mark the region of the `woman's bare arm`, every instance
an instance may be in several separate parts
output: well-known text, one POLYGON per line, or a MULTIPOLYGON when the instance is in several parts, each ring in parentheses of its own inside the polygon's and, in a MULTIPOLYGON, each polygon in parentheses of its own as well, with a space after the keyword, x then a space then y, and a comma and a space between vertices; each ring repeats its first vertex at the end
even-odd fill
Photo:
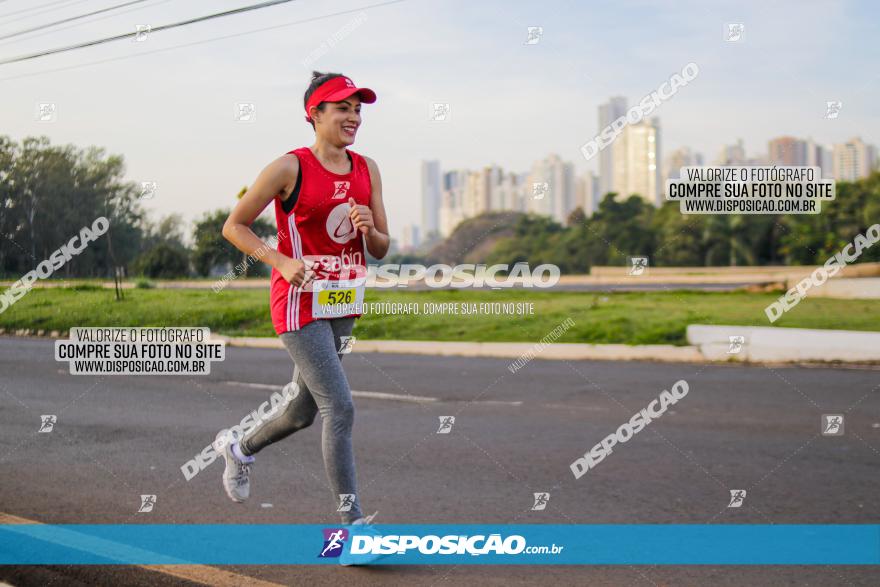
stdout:
POLYGON ((299 285, 300 280, 295 279, 301 272, 302 262, 292 259, 272 248, 254 233, 250 227, 253 222, 276 196, 280 195, 289 197, 299 171, 298 159, 292 155, 283 155, 265 167, 252 185, 232 210, 223 227, 222 233, 225 238, 245 254, 254 256, 281 272, 287 281, 299 285))
POLYGON ((376 259, 383 259, 388 251, 390 244, 389 233, 386 214, 382 197, 382 185, 381 178, 377 164, 370 157, 365 157, 370 174, 372 189, 370 207, 372 213, 373 227, 365 236, 366 243, 368 252, 376 259))

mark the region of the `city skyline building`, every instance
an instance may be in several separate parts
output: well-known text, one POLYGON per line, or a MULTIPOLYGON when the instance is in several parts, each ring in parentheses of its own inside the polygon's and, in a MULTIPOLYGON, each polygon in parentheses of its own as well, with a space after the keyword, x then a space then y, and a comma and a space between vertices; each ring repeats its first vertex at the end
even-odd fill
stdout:
POLYGON ((614 172, 611 190, 616 193, 618 199, 626 199, 632 195, 638 195, 655 206, 661 204, 660 133, 660 121, 656 117, 646 121, 626 125, 611 147, 614 163, 614 172))
POLYGON ((768 150, 767 159, 768 163, 783 166, 806 166, 808 159, 808 152, 809 146, 807 141, 788 136, 783 136, 772 139, 768 141, 768 150))
MULTIPOLYGON (((611 191, 624 199, 636 193, 655 206, 663 205, 666 179, 677 179, 681 167, 706 165, 702 155, 685 146, 674 149, 661 164, 661 130, 659 118, 633 124, 627 124, 612 144, 606 147, 614 173, 609 190, 602 189, 602 175, 591 171, 577 172, 574 165, 554 153, 535 161, 527 172, 509 171, 494 163, 475 170, 459 169, 443 172, 439 160, 422 161, 422 226, 403 226, 401 248, 416 247, 449 235, 461 221, 489 211, 516 211, 543 215, 564 224, 573 209, 581 207, 588 217, 594 213, 605 194, 611 191)), ((877 150, 859 137, 827 147, 810 138, 804 139, 787 135, 768 139, 766 154, 749 155, 741 138, 722 147, 714 164, 724 166, 779 165, 820 167, 824 178, 850 181, 867 176, 877 163, 877 150)))
POLYGON ((421 226, 426 236, 440 231, 440 218, 442 182, 440 162, 436 160, 422 161, 421 172, 421 196, 422 208, 421 213, 422 217, 421 226))
POLYGON ((832 154, 832 162, 834 179, 841 181, 853 181, 867 176, 874 169, 876 162, 876 148, 863 142, 860 137, 854 137, 846 142, 833 145, 832 154))
MULTIPOLYGON (((615 120, 625 115, 628 107, 627 98, 620 96, 610 97, 606 103, 600 105, 598 109, 598 128, 597 133, 601 133, 606 128, 615 120)), ((598 173, 599 189, 602 194, 611 192, 615 174, 613 153, 610 146, 606 146, 605 148, 599 151, 599 166, 598 173)))

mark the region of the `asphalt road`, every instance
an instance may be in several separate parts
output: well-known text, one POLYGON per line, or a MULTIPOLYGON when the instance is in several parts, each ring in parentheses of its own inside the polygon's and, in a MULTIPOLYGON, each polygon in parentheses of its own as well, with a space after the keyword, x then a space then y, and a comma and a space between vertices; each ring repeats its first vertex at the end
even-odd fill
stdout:
MULTIPOLYGON (((377 523, 880 523, 880 371, 873 369, 534 360, 512 375, 507 360, 353 353, 343 361, 353 390, 387 394, 380 399, 357 393, 355 448, 364 510, 380 512, 377 523), (679 379, 689 382, 690 394, 580 479, 573 478, 568 465, 679 379), (834 438, 820 435, 820 418, 825 413, 845 414, 845 435, 834 438), (728 508, 730 488, 748 490, 742 508, 728 508), (551 493, 546 511, 531 511, 534 491, 551 493), (436 434, 440 416, 457 416, 451 434, 436 434), (437 401, 399 401, 415 395, 437 401)), ((210 442, 217 430, 235 423, 269 396, 271 387, 289 381, 292 365, 284 351, 228 348, 225 363, 214 363, 210 376, 73 376, 54 358, 52 340, 0 337, 0 513, 46 523, 337 523, 320 453, 320 428, 317 424, 260 453, 252 475, 252 496, 247 504, 232 504, 221 491, 219 461, 187 483, 179 468, 210 442), (136 514, 141 494, 157 494, 157 506, 150 514, 136 514), (42 413, 58 415, 53 433, 37 433, 42 413)), ((650 566, 592 567, 450 566, 350 568, 286 566, 236 566, 222 570, 278 584, 421 585, 878 585, 880 570, 875 567, 768 567, 650 566)), ((13 585, 185 585, 194 583, 137 567, 0 567, 0 580, 13 585)))

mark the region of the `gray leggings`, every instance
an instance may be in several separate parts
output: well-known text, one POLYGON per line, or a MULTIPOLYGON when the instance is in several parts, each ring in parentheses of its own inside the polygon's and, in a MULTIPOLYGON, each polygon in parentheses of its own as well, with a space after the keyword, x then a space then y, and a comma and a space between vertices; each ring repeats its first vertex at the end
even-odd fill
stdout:
POLYGON ((342 522, 347 524, 363 516, 357 494, 356 475, 352 443, 354 408, 349 385, 341 363, 343 355, 339 354, 341 336, 351 336, 355 318, 315 319, 297 331, 284 332, 280 337, 294 362, 293 380, 299 387, 299 393, 284 409, 272 418, 261 422, 241 442, 240 449, 246 455, 253 455, 265 447, 311 425, 320 410, 323 422, 322 435, 322 449, 326 472, 338 506, 349 511, 341 511, 342 522), (344 494, 354 495, 354 499, 342 498, 344 494))

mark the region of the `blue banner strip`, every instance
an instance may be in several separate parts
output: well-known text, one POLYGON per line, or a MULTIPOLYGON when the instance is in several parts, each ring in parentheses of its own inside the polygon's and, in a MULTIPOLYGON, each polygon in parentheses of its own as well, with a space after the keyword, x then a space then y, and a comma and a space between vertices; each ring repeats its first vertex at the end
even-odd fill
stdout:
POLYGON ((0 564, 13 565, 74 564, 163 564, 260 565, 337 564, 341 561, 365 564, 539 564, 598 565, 880 565, 880 525, 471 525, 378 525, 373 527, 312 525, 78 525, 21 524, 0 526, 0 564))

